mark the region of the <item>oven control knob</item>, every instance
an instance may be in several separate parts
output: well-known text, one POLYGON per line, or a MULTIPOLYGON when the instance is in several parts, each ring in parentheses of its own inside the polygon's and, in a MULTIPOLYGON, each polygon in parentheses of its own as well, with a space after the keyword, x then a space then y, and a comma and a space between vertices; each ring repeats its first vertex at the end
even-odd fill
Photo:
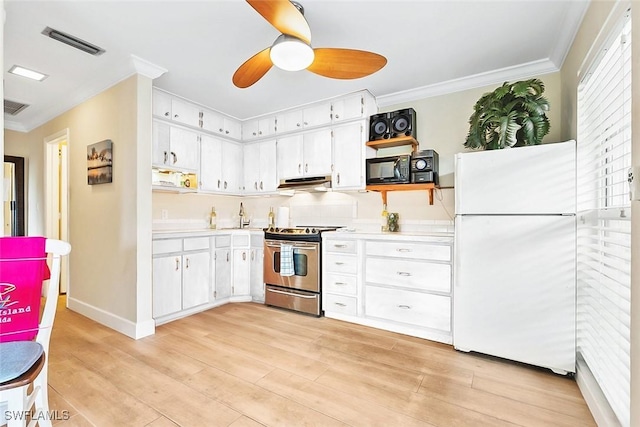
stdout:
POLYGON ((312 234, 316 234, 317 232, 318 231, 314 228, 312 228, 311 231, 312 234))
POLYGON ((305 231, 306 234, 310 233, 310 229, 308 228, 306 228, 305 231))
POLYGON ((280 232, 280 229, 276 227, 275 230, 275 232, 280 232))

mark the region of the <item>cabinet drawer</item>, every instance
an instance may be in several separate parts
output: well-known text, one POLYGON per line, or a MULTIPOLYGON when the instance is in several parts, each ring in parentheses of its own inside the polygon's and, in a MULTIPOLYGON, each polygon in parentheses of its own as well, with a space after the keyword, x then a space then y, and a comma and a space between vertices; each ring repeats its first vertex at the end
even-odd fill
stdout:
POLYGON ((367 282, 411 288, 422 290, 427 290, 445 292, 450 292, 451 288, 451 266, 448 264, 442 264, 419 261, 389 258, 367 258, 365 280, 367 282))
POLYGON ((264 244, 264 234, 251 234, 250 238, 251 246, 252 247, 263 248, 264 244))
POLYGON ((215 238, 216 239, 215 244, 216 248, 223 248, 230 247, 231 243, 231 236, 229 235, 220 235, 215 238))
POLYGON ((154 240, 152 246, 152 252, 154 255, 157 254, 177 252, 182 252, 182 239, 169 239, 167 240, 154 240))
POLYGON ((331 253, 327 253, 323 261, 327 272, 357 274, 357 257, 348 255, 336 254, 331 253))
POLYGON ((355 254, 357 246, 357 241, 353 240, 327 240, 325 243, 325 247, 328 253, 329 252, 344 253, 355 254))
POLYGON ((404 323, 446 331, 450 331, 451 321, 451 302, 450 297, 427 294, 411 291, 371 286, 365 286, 365 315, 404 323))
POLYGON ((184 238, 184 251, 198 250, 202 250, 209 249, 210 245, 210 237, 201 237, 197 238, 184 238))
POLYGON ((249 234, 234 234, 233 237, 233 246, 236 247, 240 246, 247 247, 250 245, 250 238, 249 234))
POLYGON ((371 255, 389 257, 397 257, 415 259, 426 259, 442 261, 451 261, 451 245, 446 245, 426 244, 403 242, 378 242, 368 241, 366 245, 366 254, 371 255))
POLYGON ((328 292, 355 295, 357 287, 356 284, 356 276, 352 276, 336 274, 332 273, 326 273, 323 279, 323 289, 328 292))
POLYGON ((329 294, 325 294, 323 300, 323 309, 326 311, 348 315, 353 315, 354 317, 357 313, 357 299, 354 297, 350 297, 339 295, 329 294))

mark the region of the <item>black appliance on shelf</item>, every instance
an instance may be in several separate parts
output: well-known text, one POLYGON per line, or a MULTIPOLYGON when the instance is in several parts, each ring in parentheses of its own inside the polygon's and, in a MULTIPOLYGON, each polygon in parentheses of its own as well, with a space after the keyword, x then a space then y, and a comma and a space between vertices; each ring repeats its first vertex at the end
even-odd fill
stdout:
POLYGON ((438 171, 439 163, 438 154, 435 150, 430 149, 414 152, 411 157, 411 183, 433 183, 438 186, 438 171))

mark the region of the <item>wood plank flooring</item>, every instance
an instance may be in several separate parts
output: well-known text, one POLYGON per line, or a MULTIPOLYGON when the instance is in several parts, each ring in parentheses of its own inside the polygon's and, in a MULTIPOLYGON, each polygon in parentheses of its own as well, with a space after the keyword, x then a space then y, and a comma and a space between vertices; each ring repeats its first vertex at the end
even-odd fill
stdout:
POLYGON ((315 318, 251 303, 230 304, 157 327, 156 335, 136 341, 117 333, 65 308, 61 298, 51 342, 49 365, 50 410, 69 415, 53 423, 58 427, 89 426, 173 427, 178 426, 469 426, 596 426, 574 380, 547 371, 478 355, 457 352, 447 345, 325 318, 315 318))

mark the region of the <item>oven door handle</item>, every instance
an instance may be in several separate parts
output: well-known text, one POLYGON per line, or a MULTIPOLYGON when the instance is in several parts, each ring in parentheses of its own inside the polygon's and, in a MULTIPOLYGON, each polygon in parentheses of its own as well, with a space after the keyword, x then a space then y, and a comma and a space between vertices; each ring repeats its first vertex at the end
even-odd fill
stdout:
POLYGON ((299 294, 281 291, 268 288, 266 290, 269 292, 291 296, 297 297, 305 299, 316 299, 317 297, 316 295, 312 296, 303 295, 299 294))
MULTIPOLYGON (((293 244, 292 249, 305 250, 316 250, 317 246, 312 245, 306 246, 302 246, 294 245, 293 244)), ((282 245, 278 244, 265 243, 266 247, 276 248, 280 249, 282 245)))

